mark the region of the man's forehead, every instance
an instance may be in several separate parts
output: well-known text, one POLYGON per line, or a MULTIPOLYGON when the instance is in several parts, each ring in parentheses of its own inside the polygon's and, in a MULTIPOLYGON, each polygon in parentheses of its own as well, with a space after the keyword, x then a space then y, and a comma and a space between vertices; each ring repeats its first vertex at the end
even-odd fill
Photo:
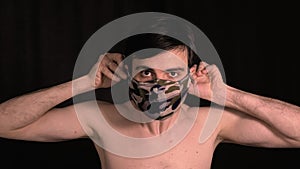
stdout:
POLYGON ((188 56, 186 51, 182 49, 173 49, 175 50, 163 51, 159 51, 161 52, 154 55, 150 54, 154 52, 146 51, 140 52, 137 54, 147 56, 145 59, 145 57, 141 58, 137 57, 133 58, 132 62, 132 66, 133 70, 135 70, 139 68, 147 68, 145 67, 156 69, 165 70, 177 68, 187 68, 188 64, 187 60, 188 56))

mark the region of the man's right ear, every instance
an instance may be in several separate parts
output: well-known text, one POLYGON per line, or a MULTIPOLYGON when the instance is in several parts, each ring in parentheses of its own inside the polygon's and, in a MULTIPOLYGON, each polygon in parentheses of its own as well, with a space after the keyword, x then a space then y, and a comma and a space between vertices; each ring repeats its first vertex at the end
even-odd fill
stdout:
POLYGON ((123 65, 125 73, 127 74, 127 78, 131 77, 130 76, 129 68, 127 64, 124 64, 124 67, 123 65))

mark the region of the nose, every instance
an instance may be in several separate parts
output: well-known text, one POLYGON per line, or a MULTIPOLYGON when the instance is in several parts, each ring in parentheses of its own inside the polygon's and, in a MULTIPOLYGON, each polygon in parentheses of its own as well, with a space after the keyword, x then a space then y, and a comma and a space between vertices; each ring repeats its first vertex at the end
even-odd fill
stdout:
POLYGON ((167 76, 166 78, 166 73, 164 71, 160 70, 154 70, 155 72, 155 78, 157 79, 161 79, 166 80, 167 76))

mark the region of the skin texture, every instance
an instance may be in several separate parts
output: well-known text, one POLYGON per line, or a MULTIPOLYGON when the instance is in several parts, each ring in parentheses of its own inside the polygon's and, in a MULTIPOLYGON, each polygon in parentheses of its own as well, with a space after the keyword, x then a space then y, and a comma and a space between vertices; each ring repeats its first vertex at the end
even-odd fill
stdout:
MULTIPOLYGON (((219 125, 204 143, 199 144, 198 140, 210 108, 206 107, 197 108, 198 114, 195 124, 187 135, 177 146, 162 154, 147 158, 129 158, 116 155, 105 150, 95 144, 103 167, 108 169, 131 168, 154 168, 170 168, 174 169, 203 168, 209 169, 214 151, 217 145, 222 142, 229 142, 238 144, 262 147, 300 147, 300 107, 282 101, 245 92, 231 87, 223 83, 219 70, 216 66, 201 62, 198 69, 194 65, 190 70, 193 81, 190 88, 196 88, 199 92, 195 93, 192 89, 189 94, 226 106, 219 125), (226 98, 222 91, 226 91, 226 98), (224 104, 221 100, 225 99, 224 104)), ((98 88, 108 87, 127 77, 125 71, 129 68, 122 64, 122 55, 117 53, 102 55, 102 61, 99 60, 87 75, 63 84, 14 98, 0 104, 0 136, 5 138, 25 140, 53 142, 87 137, 77 118, 74 106, 57 109, 53 107, 61 102, 81 93, 98 88), (72 82, 75 88, 72 93, 72 82), (122 68, 115 72, 118 66, 122 68)), ((119 114, 114 105, 98 101, 98 105, 107 121, 114 129, 127 136, 143 138, 159 135, 171 127, 178 117, 178 113, 163 121, 153 121, 149 123, 138 123, 128 120, 119 114)), ((134 79, 142 81, 154 75, 158 78, 170 80, 174 74, 166 70, 178 65, 187 71, 187 51, 181 48, 177 48, 154 56, 149 59, 133 60, 133 70, 140 65, 150 67, 152 72, 137 71, 134 79), (169 56, 174 60, 172 65, 169 56), (173 53, 171 57, 169 52, 173 53)), ((78 103, 89 108, 89 102, 78 103)), ((195 108, 189 107, 187 111, 194 111, 195 108)), ((126 110, 126 104, 122 105, 126 110)))

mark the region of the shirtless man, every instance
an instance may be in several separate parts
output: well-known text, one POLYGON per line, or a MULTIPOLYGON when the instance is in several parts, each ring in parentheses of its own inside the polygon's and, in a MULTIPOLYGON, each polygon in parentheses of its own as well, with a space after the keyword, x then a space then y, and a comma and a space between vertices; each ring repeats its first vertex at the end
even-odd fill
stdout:
MULTIPOLYGON (((218 69, 215 65, 209 65, 204 62, 188 67, 190 60, 190 53, 185 45, 171 44, 171 46, 162 49, 166 50, 144 58, 133 58, 128 66, 124 61, 122 55, 117 53, 109 53, 101 56, 102 60, 95 64, 88 74, 72 81, 11 99, 0 105, 0 136, 4 138, 48 142, 53 142, 88 137, 89 130, 98 130, 94 128, 84 129, 78 119, 74 105, 63 108, 53 108, 58 104, 76 95, 98 88, 107 88, 123 79, 133 77, 130 88, 130 96, 131 100, 120 104, 126 112, 131 111, 128 107, 128 103, 143 112, 147 112, 148 100, 138 91, 143 87, 142 83, 146 82, 153 87, 155 85, 168 82, 173 86, 180 85, 181 100, 170 103, 172 110, 164 109, 159 111, 154 108, 152 112, 144 113, 154 119, 147 123, 139 123, 130 120, 121 115, 113 104, 98 101, 97 103, 102 112, 105 119, 115 130, 127 136, 141 138, 159 136, 173 126, 179 117, 179 112, 183 109, 187 112, 197 110, 197 116, 194 124, 185 137, 174 147, 165 152, 150 157, 140 158, 132 158, 112 153, 97 144, 95 146, 99 154, 103 169, 142 169, 146 168, 151 169, 169 168, 176 169, 194 169, 198 168, 209 169, 214 151, 218 144, 222 142, 228 142, 245 145, 264 147, 300 147, 300 108, 285 102, 248 93, 229 86, 224 83, 218 69), (203 99, 220 104, 224 104, 219 101, 225 98, 223 114, 217 127, 206 141, 199 144, 199 137, 211 108, 207 107, 189 107, 182 103, 187 87, 189 93, 203 99), (122 66, 125 71, 116 71, 118 65, 122 66), (199 92, 193 92, 192 88, 196 88, 199 92), (226 98, 221 94, 226 90, 226 98), (138 101, 140 96, 145 102, 138 101), (72 93, 72 82, 75 89, 72 93)), ((91 102, 77 103, 89 109, 91 102)), ((99 130, 99 137, 104 137, 99 130)), ((129 149, 133 149, 136 147, 124 147, 129 149)), ((168 88, 169 86, 159 85, 168 88)))

